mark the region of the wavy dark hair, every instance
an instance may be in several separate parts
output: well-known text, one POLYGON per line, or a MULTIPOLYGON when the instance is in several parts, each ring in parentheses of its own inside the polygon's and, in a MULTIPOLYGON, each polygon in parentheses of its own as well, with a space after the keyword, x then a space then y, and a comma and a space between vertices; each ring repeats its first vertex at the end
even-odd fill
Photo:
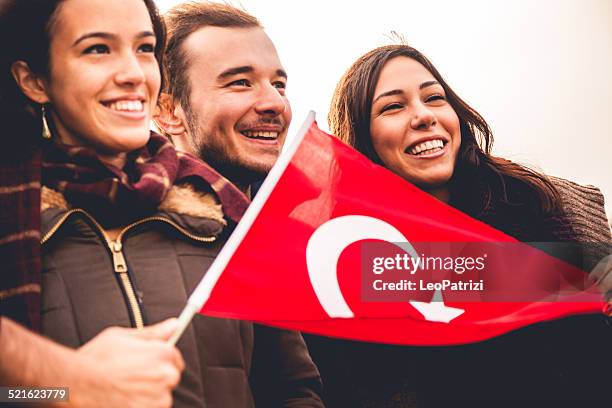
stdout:
POLYGON ((459 118, 461 134, 461 143, 456 165, 450 184, 451 198, 454 204, 463 203, 458 207, 470 207, 474 213, 485 210, 491 206, 493 197, 497 196, 509 203, 507 184, 510 179, 526 186, 536 199, 542 214, 554 214, 560 212, 559 193, 545 176, 522 165, 491 155, 493 136, 491 129, 482 116, 465 102, 452 90, 432 63, 419 51, 405 44, 398 44, 379 47, 363 55, 347 70, 338 83, 333 96, 328 119, 329 126, 332 133, 376 163, 385 166, 374 149, 370 132, 371 109, 375 88, 383 68, 388 61, 399 56, 410 58, 420 63, 431 73, 444 89, 447 99, 459 118), (467 201, 476 199, 467 194, 477 179, 484 187, 484 196, 478 198, 478 203, 467 201))
MULTIPOLYGON (((49 49, 54 26, 63 0, 0 0, 0 117, 3 130, 10 134, 4 134, 3 150, 8 153, 27 146, 35 146, 39 144, 41 128, 41 115, 40 108, 22 93, 11 74, 11 65, 17 61, 24 61, 34 73, 44 78, 49 77, 50 58, 49 49)), ((143 0, 150 16, 156 38, 155 56, 162 74, 162 87, 164 81, 162 68, 166 35, 165 26, 153 0, 143 0)))

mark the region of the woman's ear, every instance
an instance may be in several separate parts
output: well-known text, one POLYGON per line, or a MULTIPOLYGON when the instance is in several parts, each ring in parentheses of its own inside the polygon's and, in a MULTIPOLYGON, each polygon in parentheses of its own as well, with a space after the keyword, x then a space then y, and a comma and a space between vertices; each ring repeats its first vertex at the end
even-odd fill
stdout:
POLYGON ((31 100, 39 104, 44 104, 49 102, 49 98, 46 91, 44 82, 40 77, 33 73, 26 62, 22 61, 16 61, 11 66, 11 73, 21 91, 31 100))

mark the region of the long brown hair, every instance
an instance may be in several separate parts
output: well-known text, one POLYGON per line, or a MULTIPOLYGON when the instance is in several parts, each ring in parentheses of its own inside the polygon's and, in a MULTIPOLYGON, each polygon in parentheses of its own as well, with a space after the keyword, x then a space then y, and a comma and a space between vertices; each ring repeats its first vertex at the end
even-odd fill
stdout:
POLYGON ((329 127, 332 133, 376 163, 384 165, 373 146, 370 131, 370 115, 375 88, 383 68, 389 60, 401 56, 410 58, 420 63, 431 73, 444 89, 448 101, 459 117, 461 133, 461 143, 456 165, 450 185, 451 196, 454 200, 478 179, 484 186, 484 196, 475 211, 484 210, 490 207, 494 195, 500 196, 502 200, 509 201, 507 191, 507 180, 512 179, 526 186, 534 195, 542 213, 550 214, 559 212, 559 194, 553 185, 541 174, 519 164, 491 155, 493 136, 491 129, 482 116, 465 102, 452 90, 432 63, 419 51, 407 45, 395 44, 376 48, 363 55, 345 72, 335 89, 328 118, 329 127))

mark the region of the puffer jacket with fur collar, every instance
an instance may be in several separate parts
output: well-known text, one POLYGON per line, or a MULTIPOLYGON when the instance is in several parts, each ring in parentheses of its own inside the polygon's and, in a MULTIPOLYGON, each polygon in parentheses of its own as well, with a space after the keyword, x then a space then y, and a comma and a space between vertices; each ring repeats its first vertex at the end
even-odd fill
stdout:
MULTIPOLYGON (((86 211, 71 207, 61 193, 43 187, 42 194, 42 328, 45 335, 60 343, 75 348, 85 343, 109 326, 138 327, 178 316, 191 293, 222 247, 226 223, 220 206, 212 195, 200 194, 188 186, 175 186, 159 207, 158 212, 134 223, 111 235, 86 211)), ((254 326, 248 322, 197 315, 177 345, 186 363, 186 368, 174 393, 174 407, 250 407, 255 405, 254 396, 261 395, 268 403, 275 398, 276 406, 322 406, 319 396, 319 375, 299 333, 254 326), (257 377, 258 390, 253 388, 249 376, 254 357, 265 368, 257 377), (254 356, 254 342, 266 356, 254 356)))

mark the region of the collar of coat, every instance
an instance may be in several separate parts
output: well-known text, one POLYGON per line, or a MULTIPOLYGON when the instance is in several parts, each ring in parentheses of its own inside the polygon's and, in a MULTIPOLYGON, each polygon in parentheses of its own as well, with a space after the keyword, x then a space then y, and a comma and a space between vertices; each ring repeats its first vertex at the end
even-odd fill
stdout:
MULTIPOLYGON (((202 222, 200 220, 209 220, 219 224, 221 228, 227 225, 226 221, 223 214, 222 207, 217 198, 212 192, 208 193, 204 193, 196 190, 190 184, 183 184, 172 187, 158 208, 158 213, 167 214, 169 218, 176 220, 180 218, 181 224, 191 229, 202 222)), ((50 209, 60 210, 62 213, 73 208, 62 193, 56 190, 43 186, 41 190, 41 214, 50 209)), ((45 228, 44 221, 45 217, 43 217, 43 233, 45 228)))

